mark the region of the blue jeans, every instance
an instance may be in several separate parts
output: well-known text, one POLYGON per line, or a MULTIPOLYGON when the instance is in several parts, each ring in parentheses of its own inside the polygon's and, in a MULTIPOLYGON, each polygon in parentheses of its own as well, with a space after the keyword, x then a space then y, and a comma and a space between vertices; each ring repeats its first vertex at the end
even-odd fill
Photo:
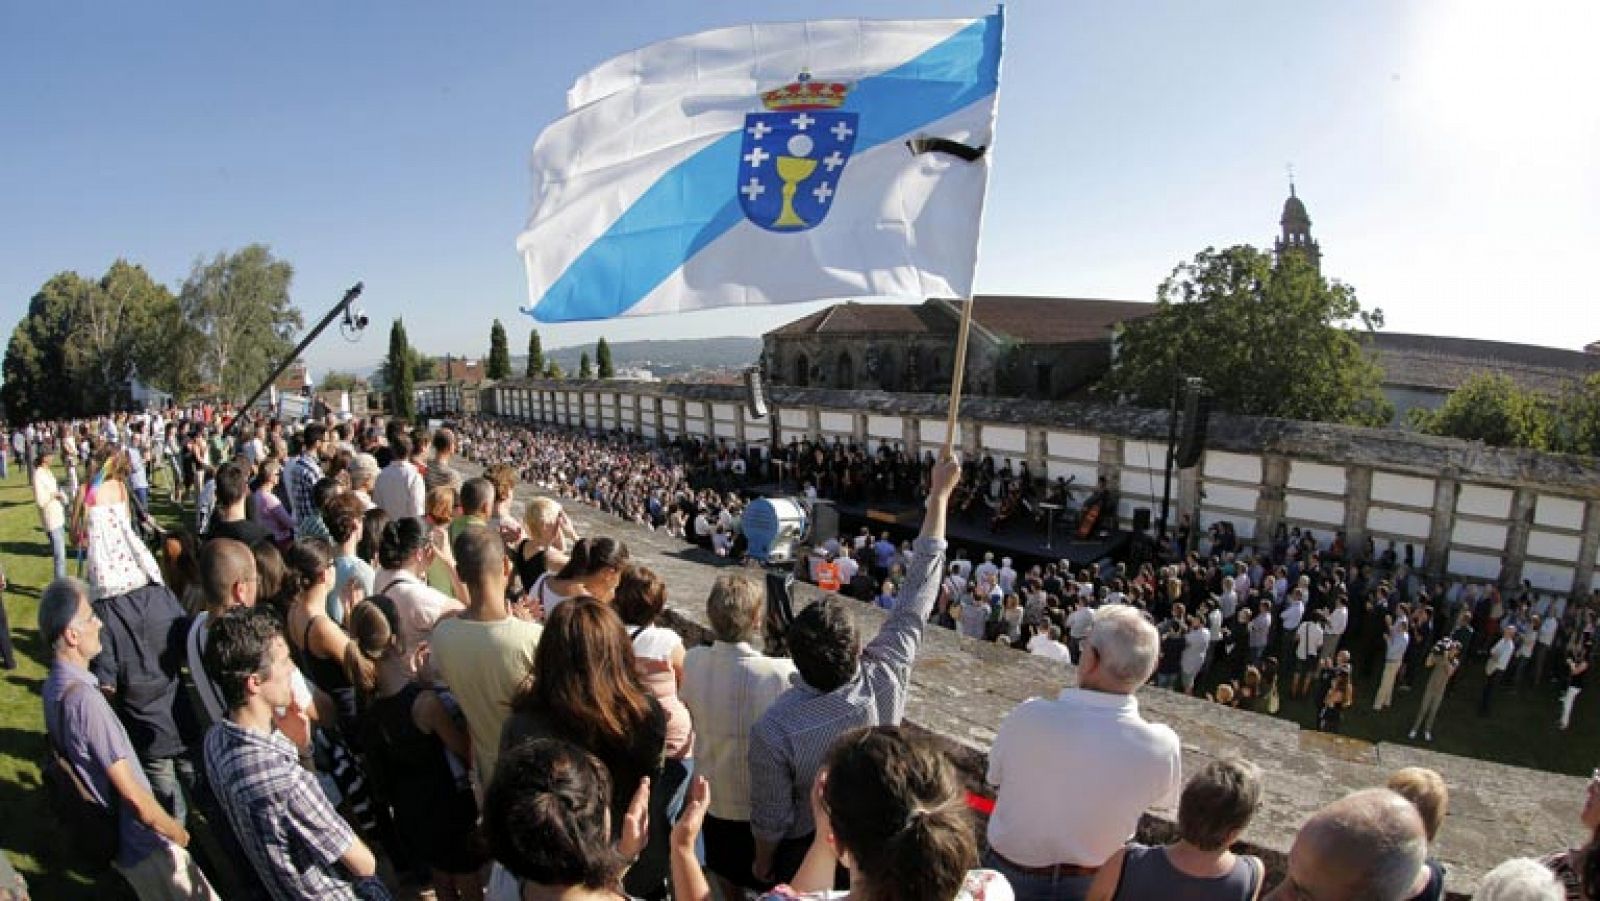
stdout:
POLYGON ((53 559, 53 578, 58 579, 64 578, 67 574, 66 565, 66 543, 64 527, 58 527, 48 530, 47 534, 51 548, 53 559))
POLYGON ((1024 873, 1000 859, 990 848, 983 853, 983 865, 1004 875, 1012 888, 1016 901, 1085 901, 1094 878, 1092 875, 1078 876, 1043 876, 1024 873))
POLYGON ((150 785, 152 793, 157 800, 178 823, 187 824, 188 804, 187 798, 196 791, 196 774, 192 759, 186 755, 176 757, 140 761, 150 785))

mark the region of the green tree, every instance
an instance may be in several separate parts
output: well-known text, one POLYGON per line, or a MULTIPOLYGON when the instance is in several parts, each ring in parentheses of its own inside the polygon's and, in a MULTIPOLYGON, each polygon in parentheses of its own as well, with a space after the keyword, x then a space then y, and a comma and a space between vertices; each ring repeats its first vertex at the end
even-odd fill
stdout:
POLYGON ((588 352, 584 350, 580 357, 580 361, 577 378, 586 380, 594 378, 593 369, 588 352))
POLYGON ((1550 451, 1555 427, 1551 403, 1533 392, 1525 391, 1505 374, 1484 372, 1471 377, 1449 396, 1443 405, 1431 412, 1420 408, 1413 409, 1408 415, 1408 422, 1421 432, 1504 447, 1520 447, 1550 451))
POLYGON ((1380 391, 1381 372, 1364 347, 1366 337, 1383 323, 1381 310, 1363 310, 1352 287, 1326 279, 1298 253, 1280 259, 1244 244, 1219 251, 1209 247, 1181 265, 1160 285, 1154 314, 1120 326, 1112 369, 1099 391, 1143 406, 1166 407, 1178 376, 1201 376, 1213 392, 1216 409, 1237 414, 1382 426, 1392 418, 1393 408, 1380 391))
POLYGON ((511 374, 511 363, 505 329, 499 320, 495 319, 491 328, 490 349, 486 367, 486 375, 488 379, 497 380, 508 378, 511 374))
POLYGON ((409 421, 415 417, 415 401, 413 383, 413 366, 415 351, 410 347, 402 319, 396 318, 391 327, 389 350, 383 367, 384 383, 387 387, 391 414, 402 420, 409 421))
POLYGON ((603 335, 598 341, 596 349, 596 363, 599 379, 610 379, 616 377, 610 347, 603 335))
POLYGON ((555 380, 561 380, 565 378, 565 373, 557 362, 552 358, 547 358, 544 374, 545 378, 555 380))
POLYGON ((1557 402, 1553 434, 1553 449, 1563 452, 1600 457, 1600 373, 1594 373, 1582 382, 1562 394, 1557 402))
POLYGON ((540 336, 536 328, 530 331, 527 352, 526 377, 533 378, 540 376, 544 370, 544 360, 540 336))
POLYGON ((203 377, 215 383, 226 398, 241 399, 260 384, 293 348, 293 337, 302 324, 301 314, 288 297, 293 268, 288 262, 274 258, 266 245, 253 244, 231 254, 219 253, 209 261, 197 261, 177 297, 184 317, 195 330, 203 377))
POLYGON ((3 364, 4 385, 0 390, 9 417, 16 422, 82 415, 81 394, 72 383, 67 364, 67 349, 72 337, 74 299, 88 289, 88 283, 74 272, 61 272, 49 279, 30 300, 27 313, 12 331, 3 364))

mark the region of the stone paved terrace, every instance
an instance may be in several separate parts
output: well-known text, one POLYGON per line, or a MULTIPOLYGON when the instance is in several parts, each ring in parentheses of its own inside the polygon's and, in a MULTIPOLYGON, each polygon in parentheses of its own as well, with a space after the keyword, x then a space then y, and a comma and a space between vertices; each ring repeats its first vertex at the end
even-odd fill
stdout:
MULTIPOLYGON (((1266 796, 1243 842, 1266 861, 1276 885, 1296 828, 1313 810, 1350 791, 1382 784, 1390 771, 1409 765, 1429 766, 1443 774, 1451 792, 1450 812, 1435 850, 1448 867, 1451 898, 1465 898, 1486 871, 1510 856, 1538 856, 1580 841, 1578 818, 1585 789, 1585 780, 1387 743, 1374 744, 1300 729, 1290 721, 1234 710, 1151 687, 1138 694, 1144 716, 1174 727, 1183 742, 1185 772, 1192 772, 1214 757, 1237 753, 1263 768, 1266 796)), ((1053 695, 1071 682, 1061 667, 997 645, 963 639, 947 629, 929 628, 915 667, 905 720, 985 755, 1004 714, 1027 697, 1053 695)), ((565 507, 582 534, 610 534, 626 542, 634 559, 653 568, 669 585, 670 622, 691 644, 710 635, 702 604, 714 579, 727 564, 669 537, 624 522, 571 502, 565 507)), ((1173 825, 1176 810, 1152 812, 1140 829, 1144 840, 1161 840, 1173 825)), ((865 604, 856 607, 856 620, 864 635, 872 635, 885 614, 865 604)), ((812 585, 796 584, 797 605, 802 607, 821 595, 812 585)), ((532 497, 533 489, 524 485, 518 491, 532 497)))

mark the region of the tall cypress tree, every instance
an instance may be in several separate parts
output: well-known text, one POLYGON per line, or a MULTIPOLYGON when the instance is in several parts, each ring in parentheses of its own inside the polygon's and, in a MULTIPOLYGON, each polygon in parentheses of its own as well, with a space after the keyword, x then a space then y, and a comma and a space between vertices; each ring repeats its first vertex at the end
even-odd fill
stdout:
POLYGON ((540 336, 536 328, 530 331, 527 352, 526 377, 531 378, 540 377, 544 372, 545 367, 540 336))
POLYGON ((390 404, 393 415, 404 421, 411 421, 415 415, 414 385, 409 344, 403 322, 400 318, 396 318, 391 328, 389 352, 386 362, 386 380, 388 384, 390 404))
POLYGON ((492 380, 506 379, 511 373, 511 364, 505 329, 499 320, 495 319, 492 324, 490 340, 490 349, 486 369, 486 377, 492 380))
POLYGON ((598 341, 596 349, 596 362, 599 378, 604 379, 614 378, 615 374, 610 347, 603 335, 598 341))
POLYGON ((584 350, 580 357, 580 363, 577 378, 586 380, 593 378, 593 370, 588 352, 584 350))

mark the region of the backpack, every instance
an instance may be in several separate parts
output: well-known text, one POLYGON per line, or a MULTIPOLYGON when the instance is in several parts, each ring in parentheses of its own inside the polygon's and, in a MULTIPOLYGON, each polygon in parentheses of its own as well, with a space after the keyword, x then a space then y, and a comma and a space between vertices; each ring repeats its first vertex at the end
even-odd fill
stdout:
MULTIPOLYGON (((48 803, 64 827, 60 834, 70 837, 74 853, 97 870, 109 868, 119 849, 118 801, 114 796, 107 799, 108 803, 100 803, 90 786, 84 782, 68 758, 61 751, 54 736, 47 733, 46 748, 39 767, 48 803)), ((64 720, 65 700, 83 683, 75 682, 66 687, 58 704, 58 724, 64 720)))

